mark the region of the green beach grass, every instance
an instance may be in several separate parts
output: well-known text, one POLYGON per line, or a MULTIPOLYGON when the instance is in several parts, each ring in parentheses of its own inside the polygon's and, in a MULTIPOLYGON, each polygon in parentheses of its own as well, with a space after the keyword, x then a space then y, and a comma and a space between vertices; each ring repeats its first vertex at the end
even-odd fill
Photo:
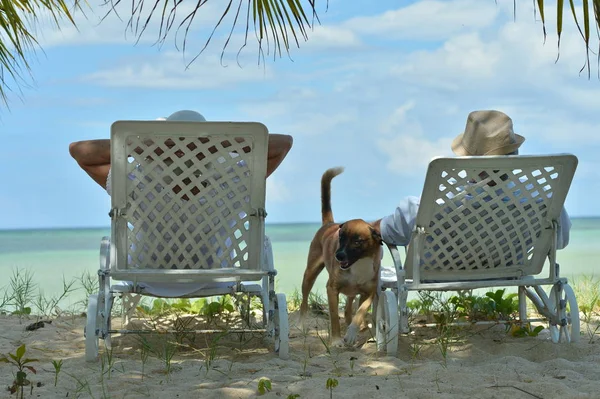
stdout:
MULTIPOLYGON (((245 352, 267 354, 271 349, 255 334, 228 334, 227 330, 237 324, 245 309, 252 312, 242 318, 260 319, 261 301, 244 302, 239 295, 196 299, 146 299, 138 305, 134 322, 138 326, 153 327, 159 331, 165 326, 176 329, 175 333, 146 334, 120 338, 121 342, 110 349, 101 348, 99 361, 89 367, 97 369, 93 377, 81 375, 67 358, 46 359, 51 365, 39 366, 42 361, 28 355, 32 348, 19 340, 12 342, 13 348, 0 357, 2 373, 12 373, 15 377, 8 389, 16 395, 30 396, 41 389, 35 382, 43 378, 64 396, 70 393, 75 397, 111 398, 112 379, 135 378, 150 383, 158 378, 165 384, 175 384, 184 363, 194 359, 199 377, 230 379, 234 369, 244 364, 245 352), (200 325, 222 330, 220 334, 192 334, 185 331, 200 325)), ((417 298, 410 301, 411 323, 417 333, 403 338, 404 350, 413 365, 430 358, 447 369, 449 359, 481 330, 469 325, 471 321, 490 321, 502 325, 506 339, 530 339, 537 336, 544 327, 517 324, 518 305, 514 296, 500 288, 478 295, 470 293, 420 293, 417 298), (433 322, 434 328, 424 328, 425 323, 433 322)), ((70 320, 73 324, 82 326, 86 309, 84 300, 66 308, 59 305, 78 290, 87 294, 96 288, 88 272, 68 281, 62 281, 63 292, 49 297, 40 292, 30 272, 14 269, 8 285, 0 289, 0 324, 18 319, 21 330, 33 323, 70 320)), ((342 353, 328 347, 326 303, 324 296, 314 292, 310 302, 314 320, 309 331, 291 334, 303 343, 297 345, 293 355, 303 368, 298 377, 305 379, 311 376, 307 369, 315 357, 323 357, 323 362, 330 365, 327 374, 330 381, 322 391, 334 396, 337 388, 332 379, 343 381, 341 377, 352 377, 356 374, 358 355, 346 359, 342 353)), ((599 278, 589 275, 573 282, 581 310, 582 336, 588 344, 595 344, 600 336, 600 321, 599 278)), ((252 390, 258 396, 268 394, 277 384, 271 380, 267 369, 252 390)), ((288 305, 292 319, 299 306, 300 296, 296 289, 288 294, 288 305)), ((140 382, 135 390, 143 397, 144 384, 140 382)), ((115 306, 114 320, 119 320, 119 307, 115 306)), ((378 359, 378 354, 374 352, 368 355, 371 360, 378 359)), ((299 393, 290 393, 288 397, 306 397, 299 393)), ((403 373, 417 372, 409 367, 403 373)), ((35 336, 35 330, 28 335, 35 336)))

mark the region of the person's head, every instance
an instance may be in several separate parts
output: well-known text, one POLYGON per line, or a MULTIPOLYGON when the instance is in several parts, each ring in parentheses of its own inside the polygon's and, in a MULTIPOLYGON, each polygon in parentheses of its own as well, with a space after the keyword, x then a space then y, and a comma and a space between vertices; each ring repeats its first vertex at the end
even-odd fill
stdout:
POLYGON ((174 121, 200 122, 205 122, 206 120, 203 115, 195 111, 189 110, 182 110, 172 113, 168 118, 160 118, 157 120, 174 121))
POLYGON ((494 110, 483 110, 481 111, 474 111, 469 114, 464 132, 457 136, 453 141, 451 146, 453 151, 456 155, 463 156, 500 155, 518 155, 518 149, 525 140, 524 137, 514 133, 512 119, 502 112, 494 110))

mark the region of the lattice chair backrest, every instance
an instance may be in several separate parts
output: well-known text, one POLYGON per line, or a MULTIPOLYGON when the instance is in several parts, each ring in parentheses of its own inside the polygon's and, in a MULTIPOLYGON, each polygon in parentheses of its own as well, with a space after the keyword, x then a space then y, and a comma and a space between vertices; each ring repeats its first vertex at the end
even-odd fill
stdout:
POLYGON ((265 187, 268 134, 266 127, 258 123, 142 121, 141 121, 120 121, 113 124, 111 133, 112 223, 112 239, 115 250, 111 255, 113 277, 123 279, 135 278, 144 282, 144 274, 201 275, 208 270, 260 270, 262 263, 262 250, 264 241, 265 187))
MULTIPOLYGON (((419 208, 416 225, 425 228, 426 235, 418 255, 420 281, 451 281, 502 278, 516 278, 540 273, 552 244, 552 222, 558 220, 577 165, 577 158, 571 154, 547 156, 497 156, 442 158, 434 159, 429 166, 419 208)), ((414 246, 417 234, 413 235, 407 258, 407 278, 413 278, 414 246)))

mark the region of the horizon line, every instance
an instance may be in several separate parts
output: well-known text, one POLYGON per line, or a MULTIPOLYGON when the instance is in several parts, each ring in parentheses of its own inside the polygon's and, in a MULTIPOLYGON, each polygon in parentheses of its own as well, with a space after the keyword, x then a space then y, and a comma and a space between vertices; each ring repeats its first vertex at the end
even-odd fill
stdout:
MULTIPOLYGON (((108 226, 68 226, 46 227, 7 227, 9 228, 0 227, 0 232, 13 231, 34 231, 32 230, 40 231, 49 230, 47 231, 58 230, 97 230, 101 229, 110 230, 111 226, 107 225, 108 226)), ((321 221, 296 221, 294 222, 266 222, 265 225, 291 225, 314 224, 321 224, 321 221)), ((600 219, 600 215, 595 215, 591 216, 570 216, 570 220, 579 219, 600 219)))

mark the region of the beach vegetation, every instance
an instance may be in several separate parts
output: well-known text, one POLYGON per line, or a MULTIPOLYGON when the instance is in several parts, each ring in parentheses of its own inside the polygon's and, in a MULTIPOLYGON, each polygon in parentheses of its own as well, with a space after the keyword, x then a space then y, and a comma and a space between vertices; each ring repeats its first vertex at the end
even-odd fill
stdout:
POLYGON ((418 292, 419 298, 407 302, 407 306, 415 315, 424 316, 428 319, 439 320, 447 324, 448 320, 457 321, 467 321, 472 322, 486 320, 500 320, 505 321, 512 320, 518 315, 518 295, 515 293, 506 294, 506 289, 499 289, 495 291, 488 291, 482 296, 473 294, 472 290, 460 291, 458 293, 447 298, 441 292, 433 291, 432 292, 422 291, 418 292))
POLYGON ((57 386, 59 374, 62 368, 63 362, 63 360, 61 359, 59 360, 52 360, 52 364, 54 368, 54 384, 55 388, 57 386))
POLYGON ((327 357, 329 358, 332 364, 333 368, 333 373, 337 376, 341 376, 341 372, 342 370, 339 363, 338 353, 331 350, 331 347, 326 339, 320 334, 317 329, 316 334, 325 349, 327 357))
POLYGON ((13 385, 9 388, 12 393, 16 393, 22 399, 24 398, 24 392, 25 386, 31 385, 31 383, 27 378, 27 370, 37 375, 37 372, 35 368, 28 364, 39 361, 37 359, 29 358, 25 358, 26 348, 25 344, 21 344, 16 350, 15 353, 9 353, 8 356, 4 355, 0 355, 0 363, 8 363, 14 365, 17 369, 13 383, 13 385))
POLYGON ((579 310, 581 314, 580 316, 585 326, 585 330, 588 336, 589 343, 593 343, 600 331, 600 278, 593 275, 584 275, 577 279, 572 280, 573 289, 577 298, 579 310))
POLYGON ((254 325, 253 320, 258 316, 257 311, 262 312, 263 306, 261 299, 257 296, 241 293, 237 293, 232 297, 228 297, 234 300, 222 305, 219 309, 220 313, 226 311, 230 315, 237 311, 245 325, 250 328, 254 325))
POLYGON ((90 296, 98 291, 99 287, 98 279, 97 275, 91 273, 86 269, 78 278, 80 285, 83 289, 85 293, 84 298, 81 303, 83 309, 86 310, 88 305, 88 301, 90 296))
POLYGON ((10 297, 12 298, 11 304, 13 308, 12 314, 22 316, 31 314, 32 309, 31 304, 35 296, 34 292, 36 287, 36 284, 33 279, 33 274, 28 270, 21 271, 20 269, 13 269, 9 284, 11 291, 10 297))
POLYGON ((259 379, 257 387, 257 392, 258 390, 259 395, 263 395, 268 392, 272 391, 272 384, 270 379, 265 377, 263 377, 259 379))
POLYGON ((0 314, 6 314, 8 308, 12 301, 12 297, 6 287, 3 287, 1 291, 2 291, 0 297, 0 314))
POLYGON ((499 290, 486 292, 485 296, 491 300, 487 305, 491 308, 490 310, 496 315, 499 320, 508 320, 513 319, 518 311, 518 293, 511 293, 505 296, 506 289, 497 289, 499 290))
POLYGON ((537 337, 542 330, 545 329, 543 325, 534 326, 530 323, 525 323, 523 324, 519 323, 515 323, 510 326, 510 332, 513 337, 537 337))
POLYGON ((171 300, 159 298, 155 298, 151 304, 139 304, 136 309, 140 314, 148 316, 158 316, 160 317, 171 314, 195 314, 205 317, 208 323, 212 322, 216 319, 221 319, 228 316, 236 310, 235 304, 231 296, 224 295, 213 298, 200 298, 192 302, 187 298, 182 298, 175 300, 171 300))
POLYGON ((330 395, 330 399, 334 398, 333 397, 333 390, 339 385, 339 381, 335 378, 331 378, 331 377, 326 380, 326 389, 329 390, 330 395))
POLYGON ((34 306, 38 309, 40 317, 41 316, 49 317, 53 315, 59 316, 61 312, 57 305, 64 299, 67 298, 70 293, 74 292, 78 288, 74 287, 77 279, 72 279, 67 281, 63 275, 62 282, 62 287, 63 285, 62 293, 48 297, 43 294, 43 291, 40 287, 38 295, 34 298, 34 306))
POLYGON ((223 336, 227 334, 226 330, 225 332, 218 334, 212 338, 209 346, 204 354, 203 352, 204 357, 204 361, 200 368, 200 372, 204 367, 204 372, 205 378, 208 374, 214 367, 214 361, 216 360, 217 356, 218 343, 223 336))
POLYGON ((140 358, 142 365, 141 373, 141 377, 142 381, 144 380, 145 372, 145 367, 147 363, 151 349, 151 346, 148 340, 143 335, 139 335, 137 341, 140 347, 140 358))
POLYGON ((174 355, 177 353, 177 347, 169 338, 167 334, 164 334, 160 344, 155 346, 151 346, 150 350, 155 356, 159 360, 163 363, 164 371, 167 381, 170 379, 171 372, 173 371, 173 367, 172 363, 174 355))
MULTIPOLYGON (((408 337, 408 353, 413 360, 435 352, 441 357, 443 368, 447 367, 447 359, 453 349, 464 342, 469 333, 467 327, 480 320, 491 324, 505 324, 509 335, 513 337, 537 337, 546 326, 530 322, 522 323, 518 320, 518 295, 503 289, 494 289, 478 295, 469 290, 459 291, 450 295, 439 292, 418 292, 419 298, 409 302, 409 306, 421 319, 426 318, 430 324, 415 323, 415 327, 426 325, 436 327, 428 332, 423 331, 408 337)), ((171 379, 180 346, 184 348, 185 334, 193 334, 188 321, 200 318, 204 321, 223 321, 242 314, 257 316, 251 311, 263 306, 259 298, 228 296, 194 299, 156 299, 138 306, 141 315, 148 314, 157 319, 167 317, 174 330, 172 334, 159 334, 158 339, 148 340, 144 334, 138 334, 139 354, 141 362, 141 379, 145 380, 146 366, 150 357, 154 357, 162 363, 167 380, 171 379)), ((63 276, 63 293, 44 300, 44 306, 38 306, 39 299, 32 293, 36 286, 30 273, 14 271, 11 283, 4 290, 4 299, 1 305, 17 316, 23 315, 15 310, 30 307, 51 317, 60 313, 49 309, 47 303, 57 303, 71 294, 74 290, 73 281, 67 281, 63 276), (20 298, 14 301, 13 296, 20 298)), ((344 375, 354 376, 358 357, 350 356, 342 359, 340 355, 348 352, 333 350, 322 327, 303 331, 304 339, 301 377, 311 377, 309 362, 315 347, 306 342, 310 332, 322 346, 326 356, 331 363, 328 372, 332 381, 344 375)), ((571 281, 580 305, 580 317, 587 325, 591 343, 598 337, 600 309, 600 280, 592 276, 583 276, 571 281)), ((207 342, 203 349, 193 351, 201 354, 199 371, 205 378, 214 371, 229 377, 227 367, 221 368, 217 363, 222 338, 230 332, 226 325, 221 331, 206 336, 207 342)), ((25 373, 35 373, 31 363, 39 360, 26 358, 24 344, 13 354, 0 357, 1 363, 11 363, 17 367, 12 388, 20 396, 24 386, 33 388, 25 373)), ((113 352, 112 347, 104 350, 100 359, 101 379, 94 394, 103 397, 109 395, 107 382, 115 366, 120 361, 119 352, 113 352)), ((62 360, 51 360, 54 371, 54 386, 60 386, 60 373, 72 376, 62 360)), ((318 314, 320 309, 326 315, 327 307, 324 297, 315 294, 312 298, 311 308, 318 314)), ((84 378, 78 378, 76 391, 85 395, 94 389, 84 378)), ((264 377, 256 388, 261 395, 271 391, 271 380, 264 377)), ((327 387, 332 398, 335 385, 327 387)), ((230 373, 235 362, 232 358, 228 366, 230 373)))
POLYGON ((300 309, 302 298, 300 291, 296 287, 289 297, 287 301, 288 309, 289 312, 293 312, 300 309))
MULTIPOLYGON (((324 296, 317 291, 315 292, 311 292, 308 297, 308 304, 309 310, 318 315, 324 315, 328 314, 328 309, 327 300, 323 297, 324 296)), ((344 305, 341 302, 340 305, 344 305)))
MULTIPOLYGON (((75 396, 76 398, 80 396, 80 394, 84 392, 88 394, 90 398, 94 399, 95 397, 92 392, 92 389, 89 382, 87 378, 83 377, 80 377, 74 374, 69 373, 65 373, 69 376, 75 380, 76 384, 75 392, 75 396)), ((104 386, 103 389, 104 391, 104 386)))
POLYGON ((114 367, 115 363, 114 350, 112 347, 106 347, 105 345, 105 349, 100 359, 101 361, 102 376, 107 375, 109 380, 111 379, 112 371, 114 367))

